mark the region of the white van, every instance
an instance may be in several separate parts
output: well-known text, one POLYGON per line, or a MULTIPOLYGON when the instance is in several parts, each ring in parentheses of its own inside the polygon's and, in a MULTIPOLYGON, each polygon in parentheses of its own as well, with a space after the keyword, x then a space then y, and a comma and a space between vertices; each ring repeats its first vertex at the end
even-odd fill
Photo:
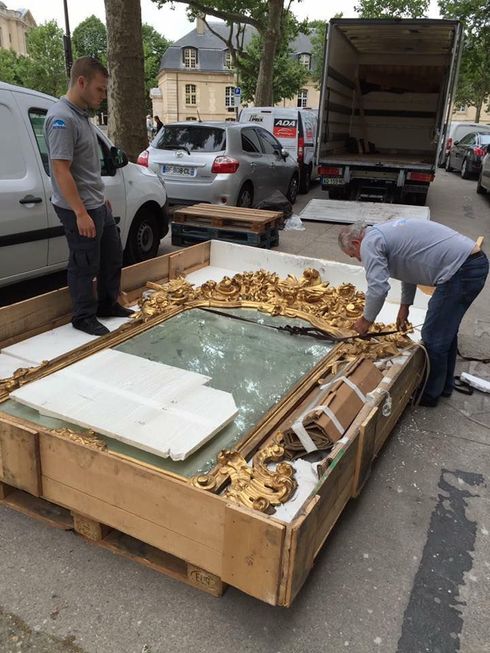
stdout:
POLYGON ((298 162, 300 174, 300 192, 307 193, 310 187, 311 178, 317 178, 317 170, 314 164, 314 158, 317 134, 318 116, 317 112, 311 109, 267 107, 244 108, 240 113, 239 122, 247 122, 258 123, 274 135, 284 147, 298 162))
POLYGON ((459 141, 468 134, 473 132, 486 133, 490 133, 490 125, 486 125, 480 123, 452 121, 448 126, 444 144, 441 150, 439 161, 439 167, 445 167, 449 153, 453 144, 457 141, 459 141))
MULTIPOLYGON (((46 113, 56 99, 45 94, 0 82, 0 287, 65 268, 68 257, 68 249, 62 226, 50 202, 51 186, 46 145, 43 130, 46 113)), ((101 163, 106 197, 111 202, 113 214, 120 229, 126 264, 150 259, 157 254, 161 238, 168 232, 167 197, 164 184, 154 173, 140 166, 128 162, 125 154, 113 145, 102 132, 98 130, 101 163)))

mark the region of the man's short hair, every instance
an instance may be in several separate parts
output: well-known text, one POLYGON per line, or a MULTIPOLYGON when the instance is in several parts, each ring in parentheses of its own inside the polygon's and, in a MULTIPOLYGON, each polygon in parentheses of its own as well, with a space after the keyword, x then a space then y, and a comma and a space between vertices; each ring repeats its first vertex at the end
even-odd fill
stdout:
POLYGON ((93 57, 85 56, 77 59, 72 65, 70 77, 70 86, 74 86, 78 78, 81 76, 85 77, 89 81, 98 73, 108 78, 109 74, 107 69, 100 61, 93 57))
POLYGON ((343 227, 339 233, 338 238, 338 243, 340 248, 345 252, 349 251, 352 248, 354 240, 362 240, 367 226, 366 222, 359 221, 355 223, 346 227, 343 227))

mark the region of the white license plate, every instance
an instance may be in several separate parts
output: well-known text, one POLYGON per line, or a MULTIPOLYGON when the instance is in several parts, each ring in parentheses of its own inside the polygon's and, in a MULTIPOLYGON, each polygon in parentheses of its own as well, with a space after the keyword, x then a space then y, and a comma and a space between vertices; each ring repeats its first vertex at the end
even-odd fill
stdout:
POLYGON ((321 183, 324 185, 344 185, 344 179, 342 178, 334 178, 322 177, 321 183))
POLYGON ((184 176, 194 177, 196 174, 196 168, 192 167, 181 166, 171 165, 162 165, 162 172, 165 174, 171 174, 175 175, 184 176))

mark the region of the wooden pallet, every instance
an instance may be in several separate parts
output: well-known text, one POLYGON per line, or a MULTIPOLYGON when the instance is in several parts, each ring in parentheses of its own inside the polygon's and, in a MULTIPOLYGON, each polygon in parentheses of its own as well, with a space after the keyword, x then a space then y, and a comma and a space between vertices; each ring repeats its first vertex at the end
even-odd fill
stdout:
POLYGON ((53 527, 68 531, 74 531, 88 541, 119 555, 130 559, 168 576, 220 598, 228 586, 218 576, 193 565, 178 557, 170 554, 106 525, 50 502, 0 482, 0 505, 3 505, 53 527))
POLYGON ((209 204, 198 204, 178 209, 174 212, 173 222, 179 224, 190 224, 198 226, 204 226, 220 228, 236 228, 243 229, 257 233, 264 233, 272 229, 278 229, 281 225, 283 217, 283 213, 279 211, 273 211, 243 208, 209 204))
POLYGON ((179 223, 172 223, 171 228, 172 244, 178 246, 185 246, 212 240, 220 240, 230 242, 237 244, 269 249, 279 244, 279 231, 275 228, 260 233, 253 231, 231 227, 219 227, 199 225, 190 223, 181 224, 179 223))

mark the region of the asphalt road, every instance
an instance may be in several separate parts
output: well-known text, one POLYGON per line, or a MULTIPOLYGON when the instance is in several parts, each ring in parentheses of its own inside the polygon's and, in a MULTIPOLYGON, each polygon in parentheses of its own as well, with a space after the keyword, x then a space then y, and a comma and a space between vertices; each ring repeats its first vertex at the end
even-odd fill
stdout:
MULTIPOLYGON (((291 609, 271 608, 231 588, 218 600, 89 544, 74 534, 51 528, 1 506, 0 511, 0 652, 9 653, 18 651, 104 653, 232 653, 339 653, 343 651, 401 653, 490 653, 490 493, 488 481, 490 466, 490 397, 477 393, 469 397, 456 394, 433 409, 407 409, 376 463, 361 497, 350 503, 318 557, 305 586, 291 609)), ((440 171, 428 197, 432 218, 474 237, 489 236, 490 198, 477 196, 474 182, 440 171)), ((339 226, 309 223, 304 231, 281 232, 278 250, 346 261, 335 245, 339 226)), ((490 356, 490 283, 486 287, 461 326, 460 348, 465 355, 490 356)), ((490 378, 488 366, 460 361, 459 366, 490 378)), ((309 199, 300 197, 296 211, 309 199)), ((172 249, 167 238, 161 251, 172 249)), ((324 197, 317 188, 309 196, 324 197)))

